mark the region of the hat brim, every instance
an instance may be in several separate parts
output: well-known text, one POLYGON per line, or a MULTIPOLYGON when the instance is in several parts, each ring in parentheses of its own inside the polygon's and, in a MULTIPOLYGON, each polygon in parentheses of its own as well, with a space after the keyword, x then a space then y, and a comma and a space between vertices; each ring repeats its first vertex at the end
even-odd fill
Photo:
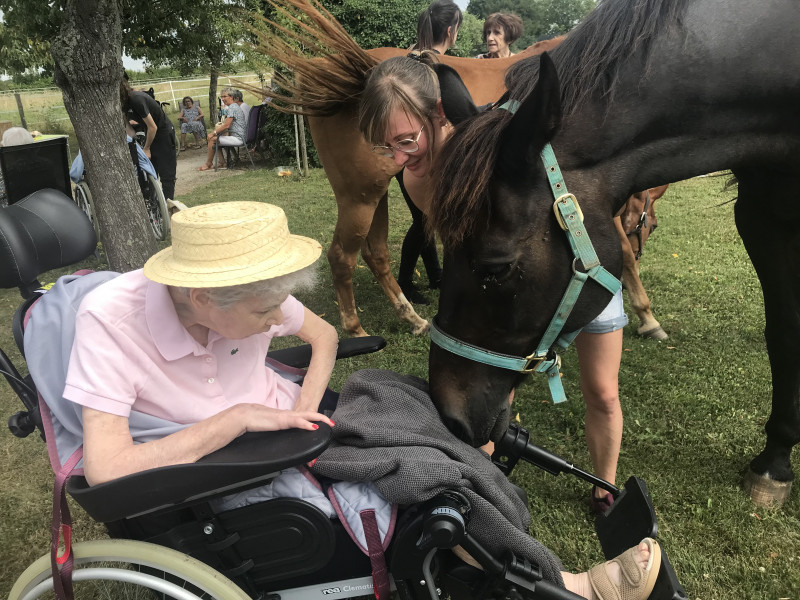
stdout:
POLYGON ((281 255, 271 257, 261 262, 241 266, 231 265, 216 265, 210 266, 202 261, 187 262, 175 260, 172 247, 166 248, 150 258, 144 266, 143 273, 149 279, 155 282, 172 286, 193 288, 208 287, 223 287, 246 284, 270 279, 295 272, 314 264, 321 254, 321 245, 315 240, 303 236, 289 235, 288 241, 281 255))

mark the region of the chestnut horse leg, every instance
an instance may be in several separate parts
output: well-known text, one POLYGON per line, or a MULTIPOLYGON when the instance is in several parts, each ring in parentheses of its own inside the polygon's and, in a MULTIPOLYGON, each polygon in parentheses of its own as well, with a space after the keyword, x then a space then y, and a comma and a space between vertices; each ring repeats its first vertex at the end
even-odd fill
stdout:
POLYGON ((733 170, 738 182, 738 198, 735 208, 736 225, 762 286, 765 309, 765 336, 772 374, 772 410, 765 427, 767 438, 765 449, 751 462, 744 484, 752 500, 759 505, 782 505, 789 496, 794 475, 791 464, 791 451, 800 441, 800 279, 797 268, 800 257, 800 223, 797 209, 800 186, 800 177, 761 169, 757 171, 733 170), (769 198, 780 199, 780 202, 765 202, 764 182, 769 182, 769 198))
POLYGON ((354 297, 353 276, 359 251, 364 252, 364 258, 400 317, 410 323, 415 334, 427 331, 427 322, 420 318, 402 294, 389 269, 388 258, 388 211, 387 192, 390 179, 398 169, 390 160, 378 161, 354 124, 355 111, 352 107, 330 117, 308 119, 313 139, 336 199, 338 212, 334 236, 327 254, 332 274, 342 328, 345 334, 355 336, 367 336, 358 316, 354 297), (377 213, 378 224, 373 226, 377 207, 384 205, 377 213))
POLYGON ((636 332, 641 336, 663 341, 669 337, 652 314, 650 301, 639 277, 639 262, 635 257, 634 251, 621 223, 620 217, 614 217, 614 224, 620 238, 623 257, 622 283, 628 293, 631 305, 640 321, 640 325, 636 332))
POLYGON ((362 246, 362 255, 384 292, 391 301, 398 316, 412 325, 412 333, 417 335, 425 333, 429 330, 429 323, 415 312, 410 302, 406 299, 390 269, 389 261, 388 238, 389 217, 388 210, 388 193, 385 193, 379 202, 373 217, 369 233, 362 246))

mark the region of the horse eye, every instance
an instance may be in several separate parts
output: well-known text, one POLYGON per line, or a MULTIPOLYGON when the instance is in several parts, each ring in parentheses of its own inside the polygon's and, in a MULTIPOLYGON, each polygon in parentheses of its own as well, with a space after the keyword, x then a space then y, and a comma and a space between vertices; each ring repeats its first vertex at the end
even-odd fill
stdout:
POLYGON ((491 283, 498 284, 502 283, 510 277, 514 270, 514 263, 483 263, 485 264, 475 265, 474 270, 484 285, 491 283))

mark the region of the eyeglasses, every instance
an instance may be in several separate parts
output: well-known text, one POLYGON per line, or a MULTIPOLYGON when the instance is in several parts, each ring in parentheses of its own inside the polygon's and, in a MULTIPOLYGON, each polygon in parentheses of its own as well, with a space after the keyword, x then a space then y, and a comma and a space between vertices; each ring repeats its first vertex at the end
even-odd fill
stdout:
POLYGON ((229 98, 232 96, 228 95, 222 95, 219 97, 224 98, 229 98))
POLYGON ((382 156, 393 158, 395 152, 398 151, 409 154, 419 151, 419 146, 418 142, 425 127, 424 124, 416 136, 412 139, 401 140, 393 144, 387 145, 372 145, 372 151, 382 156))

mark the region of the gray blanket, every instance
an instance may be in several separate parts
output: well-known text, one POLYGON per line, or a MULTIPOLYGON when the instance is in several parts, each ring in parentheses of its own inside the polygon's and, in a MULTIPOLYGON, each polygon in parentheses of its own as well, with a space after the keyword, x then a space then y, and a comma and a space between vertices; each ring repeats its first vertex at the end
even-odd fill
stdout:
POLYGON ((459 490, 474 506, 467 531, 497 556, 506 548, 538 565, 545 579, 563 586, 561 563, 553 553, 527 534, 530 518, 527 507, 504 476, 481 451, 465 444, 452 435, 443 424, 429 396, 427 383, 420 379, 382 370, 363 370, 352 375, 344 385, 334 414, 333 443, 316 461, 314 471, 331 478, 350 481, 371 481, 390 502, 408 504, 423 502, 448 489, 459 490))

